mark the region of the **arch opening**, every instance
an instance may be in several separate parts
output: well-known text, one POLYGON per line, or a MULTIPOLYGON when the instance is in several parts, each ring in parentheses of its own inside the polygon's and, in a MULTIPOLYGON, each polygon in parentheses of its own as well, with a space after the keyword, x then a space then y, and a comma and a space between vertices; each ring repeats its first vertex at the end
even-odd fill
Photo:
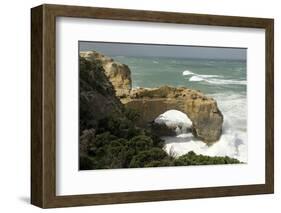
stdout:
POLYGON ((192 122, 190 118, 189 118, 187 114, 180 111, 179 110, 171 109, 172 110, 168 110, 161 114, 156 117, 153 121, 151 127, 152 127, 152 131, 159 136, 174 136, 178 135, 192 132, 192 122))

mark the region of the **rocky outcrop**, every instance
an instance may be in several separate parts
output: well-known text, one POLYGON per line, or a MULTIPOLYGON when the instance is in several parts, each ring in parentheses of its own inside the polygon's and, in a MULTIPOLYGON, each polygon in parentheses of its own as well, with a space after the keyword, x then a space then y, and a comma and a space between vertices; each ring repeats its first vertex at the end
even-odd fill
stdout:
POLYGON ((141 126, 145 126, 150 123, 161 114, 171 109, 178 110, 186 114, 192 122, 192 131, 195 136, 206 142, 212 142, 217 141, 220 137, 222 130, 223 116, 218 107, 216 102, 213 98, 207 97, 202 93, 198 91, 185 88, 185 87, 176 88, 167 86, 165 86, 158 88, 142 88, 132 89, 130 95, 120 100, 127 107, 138 110, 141 115, 138 124, 141 126))
POLYGON ((176 125, 172 126, 167 126, 166 124, 162 123, 158 124, 160 123, 153 122, 149 125, 151 125, 151 129, 153 133, 161 137, 164 136, 176 136, 177 134, 177 127, 176 125))
POLYGON ((128 96, 132 87, 131 72, 129 68, 126 64, 118 63, 120 62, 115 61, 111 58, 95 51, 86 51, 84 52, 80 52, 80 56, 90 61, 94 61, 96 63, 100 63, 102 66, 105 73, 105 74, 114 87, 117 96, 120 97, 128 96))
POLYGON ((97 124, 98 120, 102 119, 106 116, 110 114, 121 114, 122 112, 123 106, 119 99, 115 94, 115 90, 112 84, 108 79, 102 66, 98 62, 93 59, 88 60, 87 58, 80 57, 79 83, 79 121, 80 135, 86 129, 95 128, 97 124))

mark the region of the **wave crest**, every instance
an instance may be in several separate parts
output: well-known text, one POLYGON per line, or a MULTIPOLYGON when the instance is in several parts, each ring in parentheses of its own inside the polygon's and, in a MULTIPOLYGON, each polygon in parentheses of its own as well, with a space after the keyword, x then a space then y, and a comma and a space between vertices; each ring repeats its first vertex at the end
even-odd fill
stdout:
POLYGON ((182 72, 182 74, 183 76, 194 75, 194 73, 188 70, 186 70, 182 72))
POLYGON ((203 81, 206 79, 201 78, 203 77, 197 76, 193 76, 188 80, 191 81, 203 81))

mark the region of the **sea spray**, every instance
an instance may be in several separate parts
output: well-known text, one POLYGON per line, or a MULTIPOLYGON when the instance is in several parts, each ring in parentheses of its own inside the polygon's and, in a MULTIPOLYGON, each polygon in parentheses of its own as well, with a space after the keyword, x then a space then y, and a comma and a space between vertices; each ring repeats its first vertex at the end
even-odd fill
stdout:
POLYGON ((191 121, 186 114, 177 110, 169 110, 164 113, 158 116, 154 121, 155 123, 162 124, 166 125, 168 128, 175 128, 176 133, 177 135, 185 133, 189 130, 187 129, 191 129, 192 123, 191 121))
MULTIPOLYGON (((223 132, 220 140, 210 145, 207 144, 197 139, 190 133, 179 134, 176 136, 162 137, 165 141, 165 150, 168 154, 172 152, 174 156, 180 156, 189 152, 189 151, 193 151, 197 154, 201 154, 211 156, 226 156, 238 159, 242 162, 247 163, 247 145, 246 122, 246 115, 247 113, 245 109, 246 96, 242 94, 243 95, 231 94, 217 94, 212 96, 215 97, 219 104, 220 109, 224 116, 223 132)), ((179 116, 183 115, 178 113, 177 115, 179 116)), ((177 120, 181 120, 179 117, 177 120)))

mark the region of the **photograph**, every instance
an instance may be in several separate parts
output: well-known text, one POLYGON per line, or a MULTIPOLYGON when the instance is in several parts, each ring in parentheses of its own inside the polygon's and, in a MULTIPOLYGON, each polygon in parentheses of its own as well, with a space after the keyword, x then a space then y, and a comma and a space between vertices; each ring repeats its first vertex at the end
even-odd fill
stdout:
POLYGON ((275 189, 274 184, 274 87, 274 17, 265 15, 241 13, 241 6, 238 13, 219 13, 213 4, 209 5, 210 10, 203 13, 187 10, 160 9, 156 7, 103 7, 75 5, 42 4, 31 8, 30 28, 30 94, 30 170, 30 203, 41 208, 52 208, 177 200, 240 196, 264 194, 273 194, 275 189))
POLYGON ((152 44, 120 43, 85 41, 78 41, 79 55, 79 170, 135 168, 229 164, 247 164, 247 48, 216 47, 152 44))

